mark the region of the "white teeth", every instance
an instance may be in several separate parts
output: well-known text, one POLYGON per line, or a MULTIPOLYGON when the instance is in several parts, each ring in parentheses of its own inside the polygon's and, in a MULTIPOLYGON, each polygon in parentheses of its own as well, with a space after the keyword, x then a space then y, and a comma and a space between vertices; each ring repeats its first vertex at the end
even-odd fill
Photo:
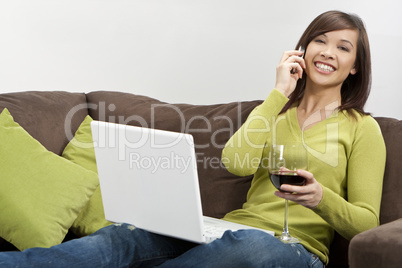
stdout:
POLYGON ((324 71, 330 72, 334 71, 334 68, 330 66, 326 65, 322 63, 316 63, 315 66, 324 71))

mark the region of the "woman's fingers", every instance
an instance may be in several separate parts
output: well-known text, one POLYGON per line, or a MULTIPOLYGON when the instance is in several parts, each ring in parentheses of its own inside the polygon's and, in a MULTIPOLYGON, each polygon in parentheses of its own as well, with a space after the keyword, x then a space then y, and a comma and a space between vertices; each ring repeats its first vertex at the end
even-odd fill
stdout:
POLYGON ((304 53, 303 51, 293 50, 289 51, 285 51, 282 56, 280 62, 281 63, 285 61, 294 56, 301 58, 301 57, 304 53))
POLYGON ((299 204, 309 208, 313 208, 319 204, 322 198, 323 194, 323 190, 321 185, 317 182, 312 173, 305 170, 297 170, 297 174, 305 178, 306 180, 305 186, 299 186, 284 184, 281 186, 281 190, 286 192, 282 192, 278 191, 274 193, 276 196, 290 200, 299 203, 299 204))
POLYGON ((277 67, 277 72, 276 83, 275 88, 283 92, 287 97, 291 94, 295 88, 298 79, 301 79, 303 74, 303 68, 305 68, 305 62, 303 58, 302 59, 303 52, 294 50, 292 51, 288 51, 284 52, 280 61, 277 67))
POLYGON ((305 178, 306 180, 306 184, 313 183, 315 180, 314 175, 312 173, 302 169, 298 169, 297 172, 298 175, 305 178))

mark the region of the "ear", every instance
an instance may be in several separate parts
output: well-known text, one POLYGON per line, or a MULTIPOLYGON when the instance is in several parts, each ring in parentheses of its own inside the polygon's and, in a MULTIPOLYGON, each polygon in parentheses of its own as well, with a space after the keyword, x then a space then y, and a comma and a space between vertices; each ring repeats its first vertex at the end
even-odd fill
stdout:
POLYGON ((350 73, 351 75, 355 75, 357 72, 357 68, 356 70, 355 66, 351 69, 350 73))

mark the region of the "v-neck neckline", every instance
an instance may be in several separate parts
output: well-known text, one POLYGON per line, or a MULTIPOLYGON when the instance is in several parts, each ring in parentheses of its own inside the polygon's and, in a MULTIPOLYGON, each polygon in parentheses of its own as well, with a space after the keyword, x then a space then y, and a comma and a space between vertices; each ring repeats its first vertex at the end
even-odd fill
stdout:
MULTIPOLYGON (((296 130, 300 135, 305 134, 312 132, 316 129, 320 129, 320 125, 324 124, 330 119, 338 115, 339 111, 338 110, 334 110, 328 117, 322 120, 321 120, 311 127, 305 130, 300 126, 297 115, 297 109, 298 105, 297 104, 290 108, 290 112, 292 128, 296 130)), ((305 122, 310 118, 316 114, 321 118, 321 114, 320 110, 318 110, 315 112, 307 118, 305 122)), ((312 122, 317 122, 312 119, 311 118, 312 122)))

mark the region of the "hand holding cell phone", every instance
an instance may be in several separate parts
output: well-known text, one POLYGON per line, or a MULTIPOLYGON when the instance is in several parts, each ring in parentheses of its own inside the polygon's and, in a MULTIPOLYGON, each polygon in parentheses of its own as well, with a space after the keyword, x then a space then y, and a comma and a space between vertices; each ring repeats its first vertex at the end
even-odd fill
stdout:
MULTIPOLYGON (((304 59, 304 54, 305 50, 301 45, 298 50, 298 51, 304 53, 300 56, 298 56, 304 59)), ((298 72, 297 68, 295 68, 290 71, 292 75, 293 74, 294 74, 298 72)))
POLYGON ((305 62, 303 57, 304 55, 304 48, 300 46, 299 50, 293 50, 284 52, 280 61, 276 69, 276 81, 275 88, 280 91, 286 96, 289 96, 294 90, 296 86, 297 81, 302 78, 303 70, 306 66, 305 67, 305 62))

